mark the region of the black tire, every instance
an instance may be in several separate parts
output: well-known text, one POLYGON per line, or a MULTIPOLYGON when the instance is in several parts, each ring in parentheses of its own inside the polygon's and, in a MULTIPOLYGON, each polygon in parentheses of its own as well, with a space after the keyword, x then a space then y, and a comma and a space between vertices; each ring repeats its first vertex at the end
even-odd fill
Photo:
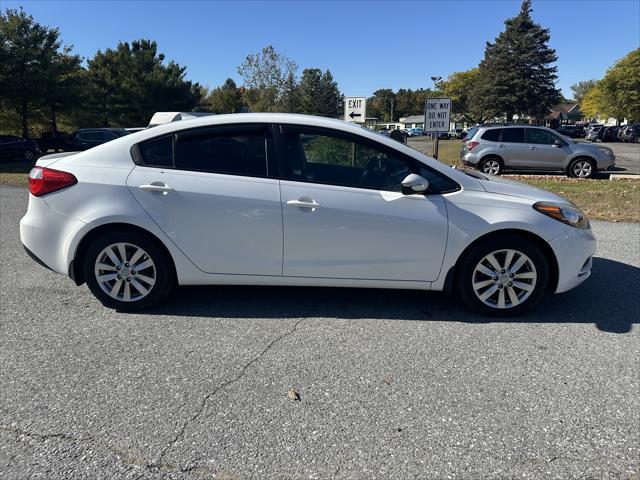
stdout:
MULTIPOLYGON (((88 248, 83 263, 83 271, 86 282, 90 290, 100 301, 104 306, 121 311, 138 311, 146 309, 156 304, 165 298, 173 288, 175 276, 172 262, 167 253, 157 245, 155 241, 146 236, 137 233, 125 231, 116 231, 98 237, 88 248), (147 291, 145 295, 136 300, 130 301, 120 300, 111 296, 102 288, 96 277, 96 262, 100 254, 103 259, 102 253, 108 246, 119 243, 127 244, 125 258, 131 258, 131 253, 135 247, 142 249, 145 253, 141 260, 151 259, 153 263, 153 276, 156 282, 147 291)), ((125 277, 136 281, 136 276, 142 273, 127 269, 125 277)), ((118 290, 124 298, 124 289, 134 288, 131 283, 128 287, 122 283, 118 290)), ((117 270, 124 274, 124 265, 117 270)), ((149 287, 147 283, 142 283, 143 287, 149 287)), ((148 270, 140 271, 150 275, 148 270)), ((119 280, 113 279, 113 285, 119 280)), ((138 266, 143 262, 138 261, 138 266)))
POLYGON ((483 158, 479 165, 479 170, 485 173, 496 175, 500 175, 504 170, 504 163, 500 157, 494 156, 488 156, 483 158), (494 165, 497 166, 497 171, 494 166, 494 165), (490 171, 484 171, 486 170, 492 170, 490 171), (491 166, 493 168, 488 168, 491 166))
POLYGON ((597 173, 597 166, 595 162, 591 159, 586 157, 579 157, 572 160, 569 165, 567 169, 567 176, 574 178, 594 178, 597 173), (581 170, 578 166, 586 161, 590 166, 590 172, 586 175, 579 175, 576 170, 581 170))
MULTIPOLYGON (((528 240, 517 235, 507 235, 500 237, 492 237, 478 243, 465 253, 456 275, 456 287, 465 306, 478 313, 488 316, 503 317, 517 315, 534 307, 543 297, 547 289, 549 278, 549 267, 543 252, 534 244, 528 240), (490 306, 480 299, 474 288, 474 280, 476 266, 488 255, 503 250, 515 250, 520 253, 526 255, 535 267, 536 280, 533 289, 521 303, 513 305, 509 298, 506 286, 511 284, 505 284, 488 298, 489 302, 500 294, 500 290, 504 290, 505 303, 510 304, 505 308, 497 308, 497 306, 490 306)), ((500 262, 506 258, 506 253, 497 253, 495 258, 500 262)), ((511 266, 513 267, 519 257, 514 257, 511 266)), ((500 283, 501 279, 498 275, 495 285, 500 283)), ((481 294, 493 287, 492 283, 481 294)), ((527 295, 523 290, 516 293, 527 295)), ((516 282, 523 281, 516 278, 516 282)), ((503 275, 509 275, 508 271, 503 275)), ((514 292, 517 287, 513 287, 514 292)))

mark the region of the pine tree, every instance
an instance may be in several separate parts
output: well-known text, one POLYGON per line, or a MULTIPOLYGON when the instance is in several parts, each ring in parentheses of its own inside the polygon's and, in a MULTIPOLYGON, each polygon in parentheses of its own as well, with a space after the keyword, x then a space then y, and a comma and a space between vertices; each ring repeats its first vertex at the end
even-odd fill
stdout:
POLYGON ((480 76, 479 81, 473 93, 473 101, 481 110, 497 116, 503 116, 510 122, 514 115, 528 115, 540 118, 546 114, 562 97, 555 85, 557 78, 557 67, 553 64, 557 59, 555 51, 548 44, 550 37, 548 30, 533 22, 531 15, 531 0, 523 0, 519 14, 505 21, 506 28, 492 43, 486 42, 485 56, 480 65, 480 76))

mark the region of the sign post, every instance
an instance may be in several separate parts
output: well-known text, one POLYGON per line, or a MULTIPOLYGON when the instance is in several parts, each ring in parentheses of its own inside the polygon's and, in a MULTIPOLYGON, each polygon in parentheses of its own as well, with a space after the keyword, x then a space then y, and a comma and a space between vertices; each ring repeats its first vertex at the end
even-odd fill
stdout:
POLYGON ((425 114, 424 131, 435 133, 435 139, 433 157, 437 159, 438 158, 439 136, 439 132, 449 131, 450 124, 451 98, 427 98, 425 105, 425 114))
POLYGON ((365 123, 366 113, 366 97, 345 97, 345 111, 344 120, 348 122, 357 123, 365 123))

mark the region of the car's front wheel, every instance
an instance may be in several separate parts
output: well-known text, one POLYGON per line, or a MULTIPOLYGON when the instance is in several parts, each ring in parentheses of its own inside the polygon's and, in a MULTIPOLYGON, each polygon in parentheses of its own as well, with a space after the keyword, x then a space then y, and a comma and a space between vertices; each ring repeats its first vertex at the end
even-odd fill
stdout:
POLYGON ((110 233, 99 237, 88 247, 83 266, 85 279, 90 290, 105 306, 123 311, 135 311, 147 308, 161 301, 170 291, 174 283, 170 260, 159 246, 147 237, 136 233, 123 231, 110 233))
POLYGON ((494 316, 507 316, 517 314, 536 305, 543 297, 548 283, 549 267, 544 255, 536 245, 522 237, 511 235, 498 238, 490 238, 475 245, 466 253, 462 264, 456 277, 458 290, 465 305, 471 309, 482 314, 494 316))
POLYGON ((595 176, 597 169, 596 165, 591 159, 585 158, 575 158, 570 164, 568 168, 568 176, 574 178, 591 178, 595 176))

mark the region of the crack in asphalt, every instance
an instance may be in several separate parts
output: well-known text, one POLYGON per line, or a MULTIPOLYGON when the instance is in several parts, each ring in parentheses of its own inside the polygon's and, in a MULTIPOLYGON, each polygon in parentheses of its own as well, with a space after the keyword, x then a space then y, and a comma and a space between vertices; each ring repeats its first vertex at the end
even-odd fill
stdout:
POLYGON ((259 361, 272 347, 285 338, 295 333, 301 323, 306 317, 298 319, 291 329, 272 340, 259 354, 244 365, 238 375, 227 381, 221 384, 205 396, 201 402, 199 407, 195 412, 183 425, 171 442, 166 445, 159 454, 158 459, 146 467, 149 469, 157 469, 161 467, 163 458, 168 452, 184 435, 189 425, 193 422, 201 415, 210 399, 227 387, 235 383, 243 378, 249 368, 259 361))
POLYGON ((194 471, 209 469, 198 465, 198 459, 194 460, 193 465, 186 467, 182 467, 167 463, 162 463, 163 458, 168 452, 184 435, 188 426, 198 418, 205 409, 209 400, 222 390, 242 379, 249 368, 255 364, 272 348, 280 341, 296 332, 296 331, 305 318, 298 319, 292 328, 270 341, 262 351, 243 366, 238 375, 218 386, 204 397, 195 413, 185 422, 175 436, 161 451, 156 461, 149 463, 145 459, 133 456, 113 446, 95 439, 91 436, 83 437, 77 437, 63 433, 54 433, 44 434, 21 429, 14 426, 0 425, 0 431, 16 434, 17 439, 22 436, 38 439, 42 441, 53 439, 66 441, 75 444, 84 444, 110 452, 118 457, 131 467, 135 467, 144 469, 136 478, 136 480, 143 478, 145 472, 164 473, 171 472, 189 474, 194 471))

